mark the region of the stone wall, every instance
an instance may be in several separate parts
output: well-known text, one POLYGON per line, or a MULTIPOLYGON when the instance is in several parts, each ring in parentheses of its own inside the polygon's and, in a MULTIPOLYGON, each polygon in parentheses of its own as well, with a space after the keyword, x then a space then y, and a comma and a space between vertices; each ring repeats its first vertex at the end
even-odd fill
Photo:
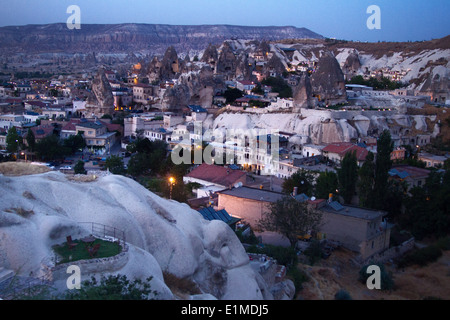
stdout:
POLYGON ((75 265, 79 267, 82 275, 84 277, 87 275, 97 273, 99 274, 104 273, 110 273, 119 270, 124 267, 127 263, 129 258, 128 250, 126 250, 117 255, 109 257, 75 261, 58 265, 51 269, 52 279, 54 281, 65 281, 70 275, 66 272, 68 267, 71 265, 75 265))
POLYGON ((405 254, 407 252, 413 249, 415 245, 415 240, 416 239, 412 238, 399 245, 399 246, 392 247, 386 250, 385 251, 375 255, 370 258, 363 261, 362 261, 361 265, 363 265, 367 264, 371 262, 385 263, 387 261, 398 258, 405 254))

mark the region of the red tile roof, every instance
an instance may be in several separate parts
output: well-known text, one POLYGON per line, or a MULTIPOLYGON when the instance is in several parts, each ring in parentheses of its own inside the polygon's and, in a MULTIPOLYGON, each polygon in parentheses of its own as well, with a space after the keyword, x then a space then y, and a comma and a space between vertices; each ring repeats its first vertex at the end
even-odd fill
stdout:
MULTIPOLYGON (((49 125, 38 125, 40 126, 31 127, 30 129, 32 130, 35 137, 35 139, 41 139, 46 137, 52 134, 55 128, 53 126, 49 125)), ((28 131, 24 134, 24 138, 26 138, 27 137, 28 131)))
POLYGON ((244 85, 254 85, 254 82, 247 80, 242 80, 238 81, 238 82, 244 85))
POLYGON ((70 131, 76 131, 76 126, 79 122, 80 124, 80 119, 71 119, 68 123, 63 126, 61 130, 70 131))
POLYGON ((348 142, 343 142, 341 143, 333 143, 326 146, 322 151, 328 153, 332 153, 339 154, 342 158, 347 152, 351 152, 356 151, 357 160, 360 161, 364 161, 368 153, 368 150, 348 142))
POLYGON ((247 176, 245 172, 238 170, 233 170, 224 166, 210 165, 203 163, 185 176, 197 179, 220 185, 227 187, 232 186, 245 176, 247 176))

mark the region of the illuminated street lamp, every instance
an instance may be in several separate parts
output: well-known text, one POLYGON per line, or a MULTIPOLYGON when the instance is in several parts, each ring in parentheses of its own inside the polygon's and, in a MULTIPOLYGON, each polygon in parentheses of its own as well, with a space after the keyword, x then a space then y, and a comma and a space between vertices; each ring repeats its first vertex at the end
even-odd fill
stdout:
POLYGON ((175 183, 175 178, 173 177, 169 177, 170 194, 170 199, 172 199, 172 190, 173 186, 175 183))

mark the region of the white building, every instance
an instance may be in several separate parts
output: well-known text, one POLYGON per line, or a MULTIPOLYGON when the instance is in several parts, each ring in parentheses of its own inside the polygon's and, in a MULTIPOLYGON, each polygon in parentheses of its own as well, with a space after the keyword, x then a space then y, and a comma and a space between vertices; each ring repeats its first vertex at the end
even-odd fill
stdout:
POLYGON ((136 136, 137 132, 141 131, 144 132, 147 130, 151 130, 163 127, 164 126, 164 122, 160 120, 154 120, 154 116, 135 116, 129 117, 124 119, 124 137, 136 136))
POLYGON ((147 104, 151 101, 153 100, 153 88, 151 85, 145 84, 136 84, 133 88, 133 101, 137 103, 147 104))
POLYGON ((277 98, 276 101, 272 101, 268 107, 268 108, 270 111, 275 110, 292 109, 293 107, 293 101, 294 100, 290 99, 277 98))
POLYGON ((322 155, 322 151, 325 146, 320 145, 308 144, 307 145, 303 145, 302 152, 303 157, 310 157, 315 156, 322 155))
POLYGON ((160 127, 160 128, 151 129, 147 130, 144 131, 144 138, 148 138, 151 141, 159 140, 164 141, 166 141, 168 133, 165 129, 160 127))

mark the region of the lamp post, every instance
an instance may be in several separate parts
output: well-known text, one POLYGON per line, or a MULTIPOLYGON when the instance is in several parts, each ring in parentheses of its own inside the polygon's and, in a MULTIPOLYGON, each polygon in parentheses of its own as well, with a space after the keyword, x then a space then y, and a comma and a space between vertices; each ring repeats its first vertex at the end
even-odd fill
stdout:
POLYGON ((172 199, 172 190, 173 186, 175 183, 175 178, 173 177, 169 177, 170 194, 170 199, 172 199))

